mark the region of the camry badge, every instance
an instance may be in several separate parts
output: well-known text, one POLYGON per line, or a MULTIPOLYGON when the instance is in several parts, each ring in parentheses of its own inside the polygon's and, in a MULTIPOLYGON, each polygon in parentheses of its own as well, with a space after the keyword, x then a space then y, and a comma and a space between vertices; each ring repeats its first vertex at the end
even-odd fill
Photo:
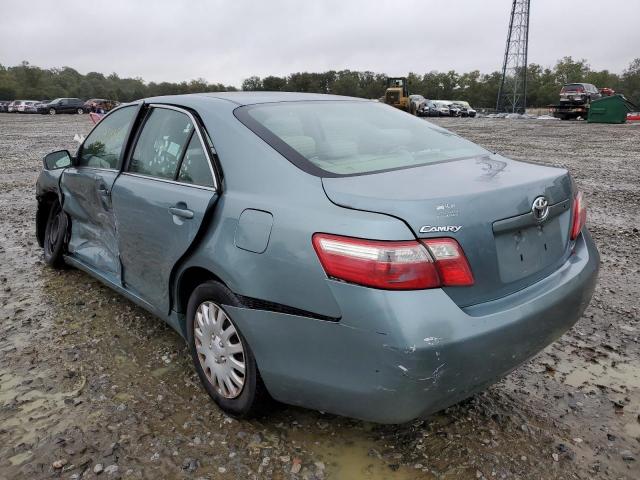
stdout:
POLYGON ((427 225, 421 227, 419 231, 421 233, 447 232, 454 233, 458 232, 463 226, 448 225, 450 226, 431 226, 427 225))
POLYGON ((538 196, 533 202, 531 211, 534 217, 538 222, 542 222, 548 217, 549 213, 549 204, 545 196, 538 196))

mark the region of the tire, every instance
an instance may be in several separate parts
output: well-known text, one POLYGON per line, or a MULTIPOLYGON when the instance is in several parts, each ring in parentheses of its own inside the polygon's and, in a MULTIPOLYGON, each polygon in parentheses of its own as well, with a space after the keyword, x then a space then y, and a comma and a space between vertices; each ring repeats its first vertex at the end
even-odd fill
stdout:
POLYGON ((44 258, 46 263, 53 268, 60 269, 64 267, 63 253, 66 241, 68 227, 69 223, 66 215, 57 201, 51 205, 45 229, 44 242, 44 258))
POLYGON ((83 114, 84 112, 85 111, 81 108, 78 108, 77 110, 77 114, 83 114))
POLYGON ((49 114, 51 115, 55 115, 57 113, 55 109, 54 108, 50 108, 48 111, 49 114))
POLYGON ((241 418, 254 417, 264 412, 272 401, 260 376, 254 356, 247 341, 223 306, 241 306, 234 294, 228 288, 217 282, 211 281, 199 285, 191 294, 187 309, 187 341, 196 371, 206 391, 221 409, 232 416, 241 418), (223 377, 225 369, 231 369, 242 382, 241 386, 230 380, 235 391, 227 387, 224 382, 218 383, 215 369, 221 369, 217 372, 223 377), (211 323, 206 321, 204 317, 220 319, 221 327, 215 333, 211 323), (243 360, 245 370, 242 379, 233 365, 237 365, 243 360), (224 343, 221 329, 226 333, 232 326, 235 330, 224 343), (232 351, 237 352, 239 343, 242 353, 228 353, 232 351), (204 338, 210 339, 209 345, 201 341, 204 338), (198 315, 203 320, 199 323, 198 315), (227 359, 236 360, 233 363, 227 359))

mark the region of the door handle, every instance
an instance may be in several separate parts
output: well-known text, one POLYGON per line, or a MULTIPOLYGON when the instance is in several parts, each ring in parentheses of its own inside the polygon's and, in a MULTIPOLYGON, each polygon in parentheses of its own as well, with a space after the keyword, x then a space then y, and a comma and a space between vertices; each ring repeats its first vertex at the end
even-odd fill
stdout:
POLYGON ((100 184, 98 187, 98 192, 100 195, 108 197, 110 194, 110 192, 104 184, 100 184))
POLYGON ((184 208, 175 207, 171 207, 168 209, 169 213, 175 216, 180 217, 186 219, 192 219, 194 216, 194 212, 191 210, 184 208))

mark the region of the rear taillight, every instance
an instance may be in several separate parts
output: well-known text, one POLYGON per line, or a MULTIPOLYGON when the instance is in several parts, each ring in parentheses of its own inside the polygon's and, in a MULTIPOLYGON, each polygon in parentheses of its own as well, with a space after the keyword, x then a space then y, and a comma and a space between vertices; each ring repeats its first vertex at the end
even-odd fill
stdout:
POLYGON ((470 267, 463 251, 459 244, 454 239, 448 238, 431 239, 423 240, 435 260, 435 265, 437 269, 442 286, 469 286, 474 284, 474 279, 470 267))
POLYGON ((417 241, 378 241, 324 234, 314 234, 313 244, 322 265, 328 276, 349 282, 380 289, 407 290, 435 288, 442 286, 460 286, 473 284, 473 277, 467 261, 461 248, 455 240, 446 238, 425 240, 421 243, 417 241))
POLYGON ((586 203, 583 196, 582 192, 578 192, 574 199, 573 206, 573 217, 571 230, 571 234, 570 236, 571 240, 575 240, 578 236, 586 223, 586 218, 587 214, 586 203))

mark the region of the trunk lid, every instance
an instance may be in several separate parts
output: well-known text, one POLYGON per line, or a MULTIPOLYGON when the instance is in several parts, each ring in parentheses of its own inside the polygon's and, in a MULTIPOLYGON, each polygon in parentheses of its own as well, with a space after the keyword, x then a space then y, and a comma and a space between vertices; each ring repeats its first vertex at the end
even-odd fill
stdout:
POLYGON ((496 155, 464 159, 374 174, 322 179, 325 191, 332 202, 343 207, 392 215, 404 221, 418 238, 447 237, 455 238, 463 248, 474 274, 475 284, 469 287, 446 288, 447 293, 459 306, 464 307, 499 298, 526 287, 546 276, 559 267, 569 255, 569 234, 571 219, 572 182, 567 170, 515 161, 496 155), (543 195, 550 206, 548 216, 542 221, 537 220, 531 210, 535 199, 543 195))

